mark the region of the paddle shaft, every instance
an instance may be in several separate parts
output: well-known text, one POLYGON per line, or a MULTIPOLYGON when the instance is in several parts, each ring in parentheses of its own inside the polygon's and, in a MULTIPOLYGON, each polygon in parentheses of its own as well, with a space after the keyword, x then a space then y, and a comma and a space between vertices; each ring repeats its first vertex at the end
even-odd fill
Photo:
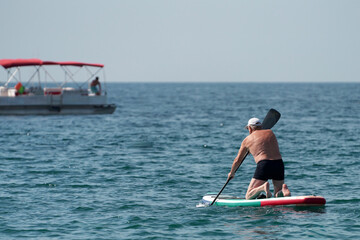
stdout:
MULTIPOLYGON (((270 109, 268 113, 264 119, 262 125, 264 130, 265 129, 271 129, 277 122, 280 118, 280 113, 274 109, 270 109)), ((210 206, 212 206, 225 188, 231 179, 229 177, 226 182, 220 191, 214 199, 210 206)), ((249 153, 249 151, 247 151, 246 155, 245 155, 241 161, 241 162, 235 171, 236 172, 249 153)))
MULTIPOLYGON (((230 181, 232 179, 228 178, 226 182, 220 191, 214 199, 212 203, 209 205, 211 206, 213 205, 222 192, 230 181)), ((249 153, 248 151, 245 156, 243 158, 241 162, 242 163, 245 159, 249 153)), ((240 166, 242 164, 240 164, 235 171, 236 172, 240 166)))

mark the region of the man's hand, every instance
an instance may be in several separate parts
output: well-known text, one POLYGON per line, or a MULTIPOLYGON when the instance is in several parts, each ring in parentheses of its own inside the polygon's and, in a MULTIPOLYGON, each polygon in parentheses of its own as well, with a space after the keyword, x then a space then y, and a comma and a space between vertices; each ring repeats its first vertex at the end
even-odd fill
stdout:
POLYGON ((228 175, 228 180, 230 180, 234 178, 235 174, 232 174, 231 171, 228 175))

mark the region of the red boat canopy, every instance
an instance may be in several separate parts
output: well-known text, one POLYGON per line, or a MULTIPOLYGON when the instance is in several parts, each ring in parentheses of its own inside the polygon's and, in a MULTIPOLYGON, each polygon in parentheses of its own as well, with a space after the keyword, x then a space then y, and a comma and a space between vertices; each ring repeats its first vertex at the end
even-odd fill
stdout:
POLYGON ((4 68, 8 68, 20 66, 27 66, 38 65, 42 65, 42 61, 39 59, 1 59, 0 62, 0 66, 1 64, 4 68))
POLYGON ((101 68, 105 66, 102 64, 80 63, 82 62, 59 62, 47 61, 43 61, 39 59, 0 59, 0 65, 4 67, 5 69, 13 67, 28 66, 32 66, 51 65, 72 66, 76 66, 81 67, 86 66, 97 67, 101 68))
POLYGON ((89 63, 75 62, 71 61, 67 62, 57 62, 47 61, 43 61, 42 65, 54 65, 71 66, 76 66, 80 67, 85 66, 100 67, 101 68, 105 66, 102 64, 93 64, 89 63))

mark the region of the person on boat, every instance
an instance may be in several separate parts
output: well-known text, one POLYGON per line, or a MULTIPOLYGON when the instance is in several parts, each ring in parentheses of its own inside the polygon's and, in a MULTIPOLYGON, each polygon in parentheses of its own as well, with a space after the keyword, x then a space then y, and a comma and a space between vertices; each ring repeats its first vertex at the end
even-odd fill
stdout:
POLYGON ((100 95, 101 93, 101 84, 99 80, 99 77, 97 77, 91 82, 90 87, 91 92, 97 95, 100 95))
POLYGON ((251 118, 245 128, 249 130, 249 135, 244 139, 237 155, 233 162, 231 170, 228 175, 228 179, 232 179, 235 175, 235 172, 242 162, 248 150, 252 154, 257 165, 254 175, 249 185, 246 195, 246 199, 255 199, 264 191, 269 199, 272 195, 269 189, 269 184, 268 180, 271 179, 273 184, 275 197, 290 196, 290 192, 286 184, 284 184, 284 166, 281 154, 280 153, 277 138, 271 129, 262 129, 260 120, 257 118, 251 118))

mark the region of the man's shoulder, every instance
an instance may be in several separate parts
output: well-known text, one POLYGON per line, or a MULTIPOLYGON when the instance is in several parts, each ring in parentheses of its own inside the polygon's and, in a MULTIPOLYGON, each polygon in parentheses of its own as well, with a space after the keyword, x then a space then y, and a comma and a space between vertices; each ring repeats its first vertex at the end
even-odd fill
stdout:
POLYGON ((274 132, 270 129, 263 129, 259 130, 259 133, 272 133, 274 132))
POLYGON ((249 140, 250 138, 251 140, 251 135, 249 135, 245 137, 242 143, 242 144, 246 144, 249 140))
POLYGON ((264 136, 264 137, 267 136, 274 135, 273 131, 269 129, 261 129, 263 130, 258 130, 254 133, 256 134, 251 134, 255 136, 254 137, 256 136, 256 138, 264 136))

